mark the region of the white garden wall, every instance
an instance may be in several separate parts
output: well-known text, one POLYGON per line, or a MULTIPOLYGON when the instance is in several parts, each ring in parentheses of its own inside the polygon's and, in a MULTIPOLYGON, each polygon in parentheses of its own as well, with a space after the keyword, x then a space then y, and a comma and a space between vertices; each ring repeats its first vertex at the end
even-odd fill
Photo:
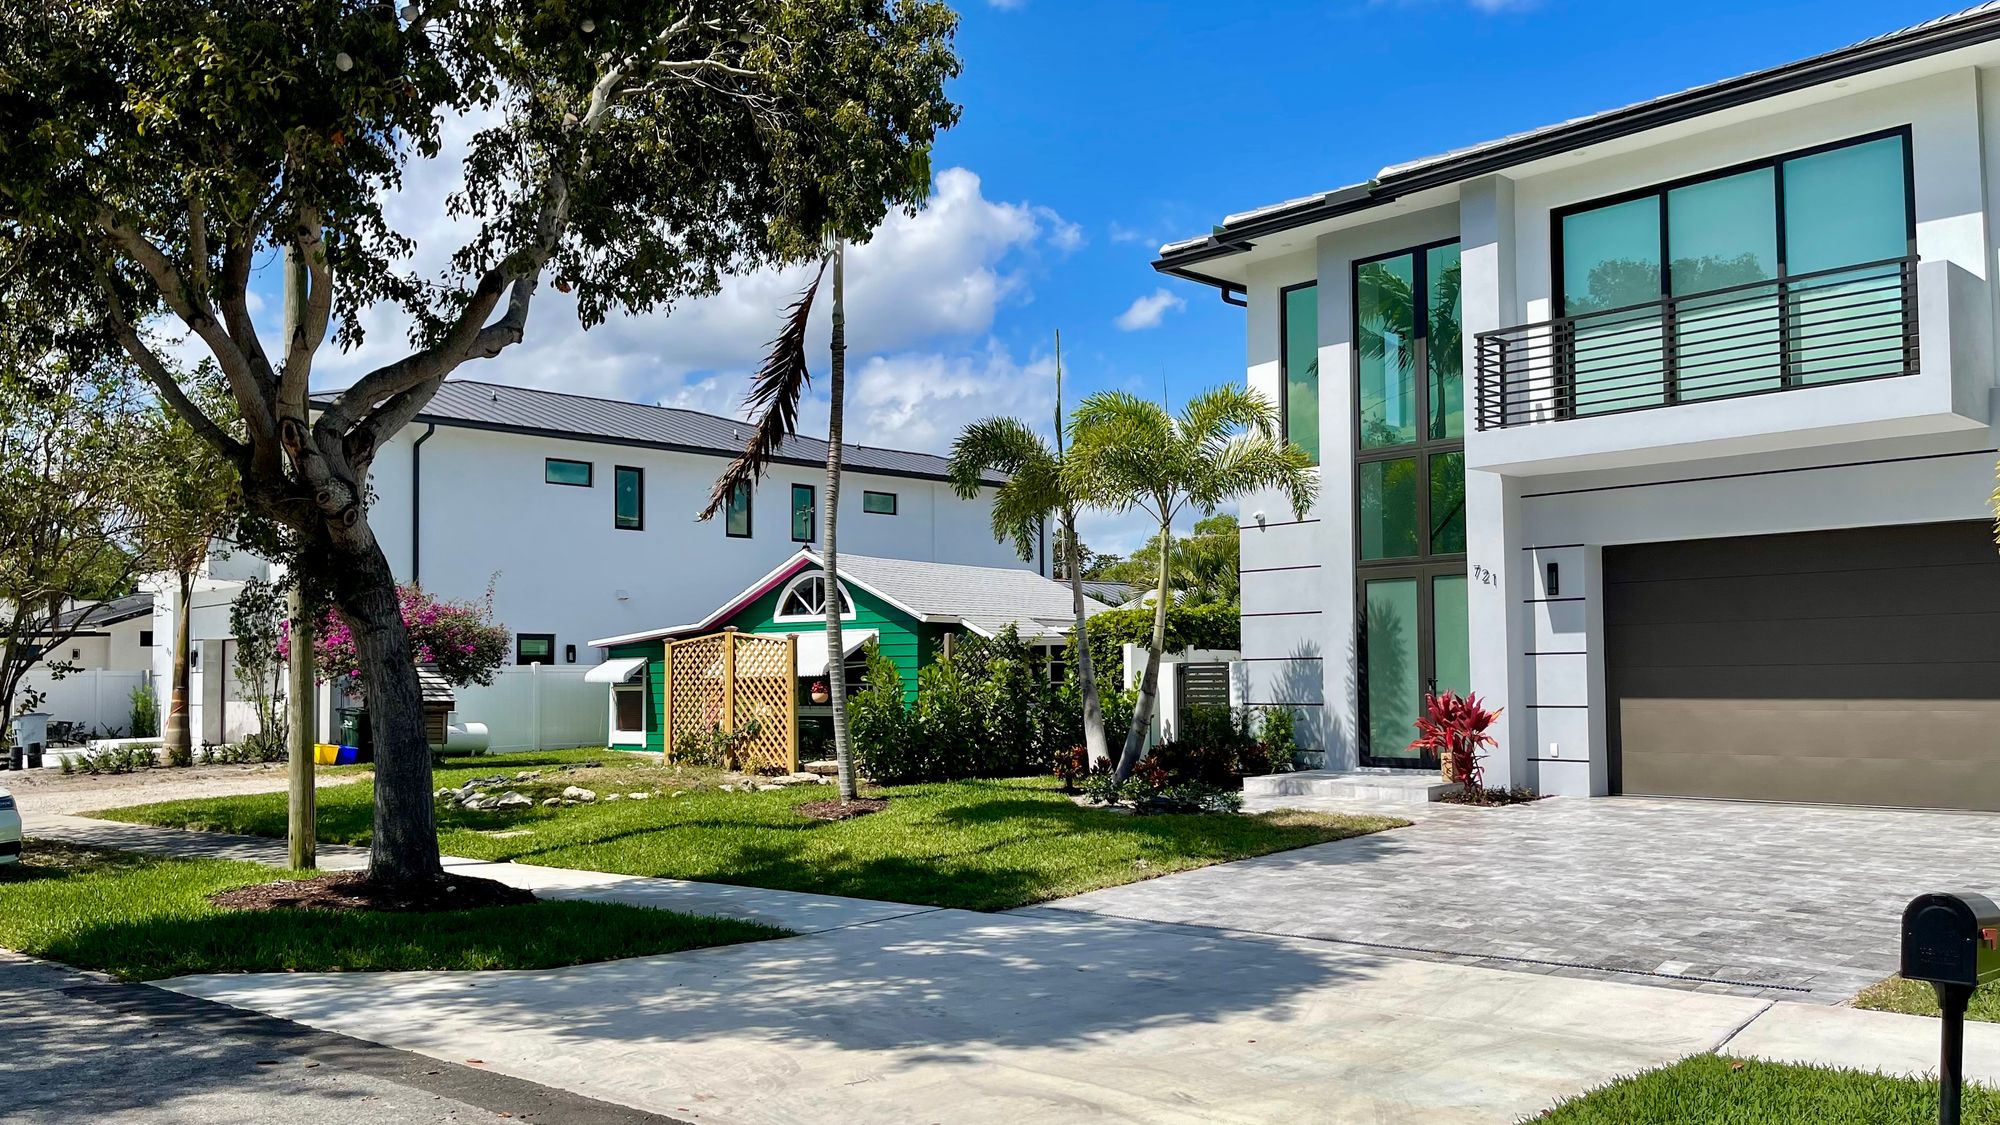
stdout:
POLYGON ((604 685, 584 682, 589 666, 529 665, 502 668, 491 685, 458 688, 455 722, 483 723, 489 730, 492 750, 499 752, 536 750, 607 745, 608 723, 604 685))

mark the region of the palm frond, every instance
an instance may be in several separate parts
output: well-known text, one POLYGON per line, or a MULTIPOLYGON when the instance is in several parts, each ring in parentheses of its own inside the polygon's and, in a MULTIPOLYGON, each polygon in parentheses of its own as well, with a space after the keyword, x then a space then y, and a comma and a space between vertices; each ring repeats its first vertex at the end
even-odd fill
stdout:
POLYGON ((753 433, 743 450, 718 477, 699 520, 708 520, 725 507, 736 489, 761 477, 784 440, 796 432, 799 403, 811 379, 806 356, 806 338, 812 307, 829 261, 823 257, 812 281, 790 307, 778 336, 774 339, 744 403, 757 418, 753 433))
POLYGON ((1042 525, 1066 501, 1056 456, 1040 436, 1016 418, 992 417, 970 424, 955 443, 946 469, 956 495, 966 499, 976 497, 992 472, 1005 473, 1008 479, 996 489, 991 514, 992 531, 996 542, 1012 541, 1021 560, 1031 559, 1042 525))

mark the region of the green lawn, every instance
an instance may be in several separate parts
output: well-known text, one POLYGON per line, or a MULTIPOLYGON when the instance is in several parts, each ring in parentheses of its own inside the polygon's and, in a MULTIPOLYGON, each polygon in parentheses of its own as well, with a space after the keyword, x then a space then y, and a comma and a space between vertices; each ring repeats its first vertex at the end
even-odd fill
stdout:
MULTIPOLYGON (((602 792, 659 790, 663 795, 646 801, 495 812, 439 811, 441 845, 448 855, 768 887, 979 910, 1004 909, 1191 868, 1379 831, 1407 823, 1390 818, 1297 813, 1250 816, 1124 816, 1075 806, 1048 778, 961 782, 886 789, 888 810, 842 823, 819 822, 795 813, 793 805, 830 796, 830 787, 804 786, 773 792, 720 792, 711 773, 673 771, 641 759, 574 752, 456 760, 439 772, 438 787, 551 762, 608 761, 610 766, 547 778, 520 791, 536 798, 572 782, 602 792)), ((96 814, 113 820, 274 836, 285 833, 285 797, 272 794, 157 804, 96 814)), ((370 826, 372 787, 364 782, 319 791, 320 839, 332 842, 365 844, 370 826)))
POLYGON ((193 973, 297 971, 546 968, 786 936, 785 931, 765 926, 615 904, 565 901, 427 914, 356 913, 300 910, 232 911, 209 904, 208 895, 234 887, 301 875, 240 861, 168 859, 29 840, 21 864, 0 866, 0 946, 135 981, 193 973))
MULTIPOLYGON (((1941 1015, 1933 987, 1926 983, 1908 981, 1898 976, 1892 976, 1862 992, 1852 1003, 1855 1007, 1934 1017, 1941 1015)), ((1987 986, 1973 993, 1967 1011, 1967 1019, 2000 1023, 2000 986, 1987 986)))
MULTIPOLYGON (((1611 1084, 1567 1102, 1532 1120, 1550 1125, 1929 1125, 1937 1120, 1936 1083, 1847 1071, 1701 1055, 1611 1084)), ((2000 1125, 2000 1094, 1982 1087, 1967 1087, 1963 1109, 1966 1125, 2000 1125)))

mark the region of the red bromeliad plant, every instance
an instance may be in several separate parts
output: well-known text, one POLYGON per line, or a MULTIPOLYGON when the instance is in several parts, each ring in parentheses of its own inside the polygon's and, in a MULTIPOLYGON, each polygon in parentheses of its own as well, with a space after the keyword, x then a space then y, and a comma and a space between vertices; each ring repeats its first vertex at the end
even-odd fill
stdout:
POLYGON ((1459 781, 1471 793, 1483 792, 1483 749, 1497 744, 1497 740, 1486 732, 1502 711, 1487 709, 1473 692, 1462 697, 1451 691, 1426 694, 1424 714, 1415 723, 1420 736, 1411 743, 1411 749, 1432 753, 1438 757, 1447 780, 1459 781))

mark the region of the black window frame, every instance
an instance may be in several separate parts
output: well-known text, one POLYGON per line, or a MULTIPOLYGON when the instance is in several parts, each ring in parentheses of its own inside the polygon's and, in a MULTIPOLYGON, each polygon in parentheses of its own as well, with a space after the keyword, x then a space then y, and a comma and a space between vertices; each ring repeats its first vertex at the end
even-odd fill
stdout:
POLYGON ((899 501, 897 493, 874 490, 863 490, 862 497, 862 511, 866 514, 893 516, 898 514, 899 501), (869 499, 875 497, 886 497, 888 501, 888 510, 875 510, 868 507, 869 499))
MULTIPOLYGON (((1280 417, 1280 437, 1288 444, 1292 442, 1289 408, 1290 369, 1289 362, 1289 298, 1292 293, 1305 288, 1317 289, 1320 282, 1316 279, 1281 287, 1278 292, 1279 333, 1278 346, 1280 376, 1278 400, 1278 409, 1280 417)), ((1324 399, 1320 395, 1321 377, 1315 356, 1314 391, 1323 419, 1324 399)), ((1313 456, 1313 467, 1323 465, 1325 458, 1320 435, 1314 435, 1316 447, 1313 456)), ((1315 305, 1316 342, 1320 336, 1316 300, 1315 305)))
POLYGON ((545 457, 545 468, 544 483, 556 486, 589 488, 594 486, 594 462, 560 457, 545 457), (550 479, 550 468, 557 464, 582 466, 586 469, 585 481, 581 483, 550 479))
POLYGON ((816 487, 810 484, 792 483, 790 493, 791 541, 798 543, 814 543, 817 539, 817 528, 818 520, 816 487), (806 534, 803 538, 798 534, 797 519, 799 511, 798 502, 802 490, 808 499, 807 508, 808 516, 806 534))
POLYGON ((734 492, 741 494, 743 501, 744 529, 741 533, 730 530, 730 513, 725 503, 723 524, 726 538, 750 539, 754 537, 754 488, 750 480, 737 481, 734 492))
MULTIPOLYGON (((1353 480, 1350 511, 1353 542, 1357 719, 1356 741, 1361 765, 1374 768, 1437 769, 1439 760, 1428 752, 1416 758, 1374 754, 1368 725, 1367 585, 1370 580, 1415 579, 1418 596, 1418 664, 1420 685, 1427 691, 1435 689, 1436 660, 1433 591, 1437 577, 1469 574, 1468 551, 1436 552, 1431 549, 1437 532, 1430 514, 1432 459, 1457 453, 1463 474, 1465 436, 1473 421, 1472 410, 1463 411, 1460 432, 1456 437, 1430 438, 1431 388, 1429 343, 1432 315, 1429 305, 1429 253, 1445 247, 1462 244, 1462 236, 1453 236, 1353 260, 1350 264, 1350 417, 1353 428, 1353 480), (1412 442, 1364 449, 1361 424, 1361 272, 1367 266, 1403 257, 1412 258, 1412 299, 1423 298, 1422 316, 1413 307, 1412 362, 1420 408, 1412 442), (1362 470, 1367 464, 1413 459, 1416 467, 1417 554, 1370 560, 1362 557, 1362 470)), ((1462 394, 1468 376, 1460 370, 1462 394)))
POLYGON ((515 664, 520 667, 532 664, 555 665, 557 656, 556 633, 517 633, 515 637, 515 664), (547 654, 542 657, 530 658, 525 655, 522 649, 522 642, 537 639, 547 641, 547 654))
POLYGON ((155 630, 147 629, 139 631, 139 646, 147 648, 155 647, 155 630))
MULTIPOLYGON (((1906 124, 1807 147, 1555 208, 1550 211, 1551 275, 1556 316, 1568 316, 1563 230, 1567 217, 1656 196, 1660 206, 1660 300, 1673 298, 1668 197, 1674 190, 1765 169, 1772 170, 1776 239, 1773 283, 1789 278, 1783 165, 1791 161, 1893 138, 1901 139, 1903 152, 1906 257, 1917 257, 1913 126, 1906 124)), ((1601 312, 1619 312, 1615 307, 1601 312)))
POLYGON ((614 519, 613 524, 615 530, 644 531, 645 496, 645 476, 643 468, 634 466, 615 465, 613 496, 614 519), (623 522, 626 517, 618 510, 619 500, 619 478, 626 473, 633 474, 636 479, 636 495, 638 510, 630 524, 623 522))

